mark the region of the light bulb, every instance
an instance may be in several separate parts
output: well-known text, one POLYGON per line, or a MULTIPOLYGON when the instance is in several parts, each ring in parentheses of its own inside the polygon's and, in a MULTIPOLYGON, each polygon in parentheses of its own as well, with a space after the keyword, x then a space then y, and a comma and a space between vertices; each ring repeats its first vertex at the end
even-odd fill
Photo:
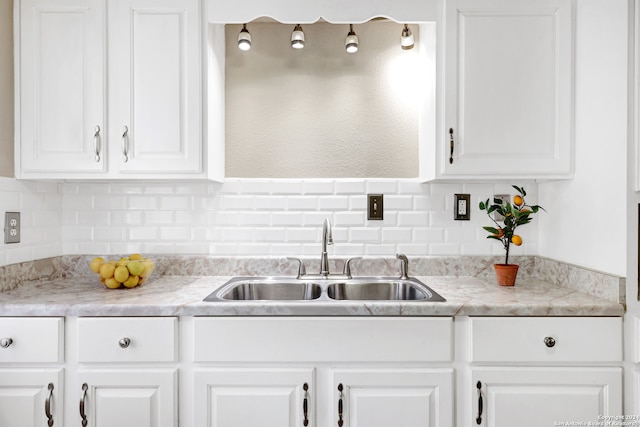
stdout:
POLYGON ((354 53, 358 51, 359 46, 359 42, 358 38, 356 34, 353 30, 353 26, 354 25, 350 24, 350 29, 347 35, 345 42, 345 48, 348 54, 349 53, 354 53))
POLYGON ((246 24, 244 24, 242 29, 239 34, 238 37, 237 44, 238 42, 238 48, 243 51, 247 51, 251 49, 251 36, 249 32, 246 27, 246 24))
POLYGON ((401 35, 401 48, 404 50, 409 50, 413 48, 414 46, 414 38, 412 33, 407 24, 404 24, 404 26, 401 35))
POLYGON ((305 37, 304 33, 300 24, 297 24, 294 28, 291 38, 291 47, 295 49, 303 49, 305 45, 305 37))

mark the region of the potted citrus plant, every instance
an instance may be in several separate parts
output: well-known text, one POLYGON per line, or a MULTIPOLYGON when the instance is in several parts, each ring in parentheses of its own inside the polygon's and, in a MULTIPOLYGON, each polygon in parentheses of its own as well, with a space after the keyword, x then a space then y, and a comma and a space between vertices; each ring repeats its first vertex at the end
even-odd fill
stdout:
POLYGON ((506 255, 504 264, 494 264, 498 284, 504 286, 514 286, 519 266, 516 264, 509 264, 509 252, 511 243, 519 247, 523 241, 521 236, 515 233, 516 230, 519 226, 527 224, 532 221, 532 215, 541 209, 545 209, 538 205, 528 205, 525 201, 526 192, 524 188, 513 185, 512 187, 520 194, 515 195, 513 199, 513 204, 508 200, 494 199, 491 205, 488 200, 479 203, 480 210, 484 210, 495 225, 482 227, 490 234, 486 238, 497 240, 501 242, 505 250, 506 255), (504 218, 500 223, 491 215, 496 212, 504 218))

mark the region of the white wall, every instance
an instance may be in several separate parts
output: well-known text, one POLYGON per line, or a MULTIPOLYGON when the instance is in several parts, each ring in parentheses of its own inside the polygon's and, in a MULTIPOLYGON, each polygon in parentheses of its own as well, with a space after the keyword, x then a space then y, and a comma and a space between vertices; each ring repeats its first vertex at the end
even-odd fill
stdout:
POLYGON ((0 0, 0 176, 14 176, 13 157, 14 132, 13 92, 13 0, 0 0))
POLYGON ((577 8, 575 87, 575 179, 563 182, 544 183, 539 185, 539 202, 549 212, 540 216, 540 255, 613 274, 627 276, 626 253, 627 119, 627 90, 628 0, 581 0, 576 2, 577 8))
MULTIPOLYGON (((418 176, 418 117, 422 99, 426 62, 420 54, 418 44, 411 50, 402 50, 400 46, 401 23, 375 21, 353 27, 361 42, 358 53, 348 54, 343 46, 350 26, 321 23, 303 25, 307 46, 301 50, 292 49, 289 44, 293 26, 276 23, 249 23, 248 28, 252 35, 253 47, 244 53, 237 48, 237 37, 242 26, 226 25, 226 176, 257 178, 342 178, 355 177, 414 178, 418 176)), ((419 26, 411 25, 417 42, 419 26)))

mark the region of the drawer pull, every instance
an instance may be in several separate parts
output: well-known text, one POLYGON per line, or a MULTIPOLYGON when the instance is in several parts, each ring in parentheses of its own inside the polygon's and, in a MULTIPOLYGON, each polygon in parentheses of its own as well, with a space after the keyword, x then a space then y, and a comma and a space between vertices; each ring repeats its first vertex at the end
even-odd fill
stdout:
POLYGON ((5 348, 7 348, 12 345, 13 341, 12 338, 4 338, 0 339, 0 347, 5 348))
POLYGON ((551 348, 555 346, 556 342, 556 340, 552 337, 545 337, 544 340, 545 345, 549 348, 551 348))
POLYGON ((80 401, 79 412, 80 410, 80 415, 82 419, 81 423, 83 427, 86 427, 88 423, 86 414, 85 409, 87 397, 87 393, 88 387, 87 383, 83 383, 82 387, 83 393, 82 397, 80 401))
POLYGON ((129 139, 128 134, 129 130, 127 126, 123 126, 123 132, 121 140, 121 149, 123 156, 123 163, 127 163, 129 159, 128 153, 129 149, 129 139))
POLYGON ((304 382, 303 387, 304 392, 303 407, 303 416, 304 414, 303 424, 305 427, 308 426, 309 422, 308 417, 308 396, 309 398, 308 389, 308 384, 304 382))
POLYGON ((344 422, 343 419, 343 397, 344 399, 343 390, 343 385, 344 384, 340 383, 337 388, 339 392, 338 409, 338 427, 342 427, 344 422))
POLYGON ((454 138, 453 136, 454 132, 452 128, 449 129, 450 137, 450 152, 449 163, 452 164, 453 164, 454 160, 453 156, 454 154, 454 149, 455 143, 454 138))
POLYGON ((130 338, 126 337, 120 339, 118 343, 121 348, 128 348, 131 342, 130 338))
POLYGON ((483 405, 482 389, 482 384, 479 380, 476 385, 477 389, 478 397, 478 414, 476 420, 477 425, 479 425, 482 423, 483 405))
POLYGON ((53 427, 54 423, 53 417, 51 413, 51 401, 53 398, 53 393, 54 387, 53 383, 49 383, 48 386, 49 394, 45 401, 45 414, 48 420, 47 423, 49 427, 53 427))
POLYGON ((99 126, 95 126, 94 141, 95 162, 100 162, 100 153, 101 149, 100 138, 100 132, 101 130, 99 126))

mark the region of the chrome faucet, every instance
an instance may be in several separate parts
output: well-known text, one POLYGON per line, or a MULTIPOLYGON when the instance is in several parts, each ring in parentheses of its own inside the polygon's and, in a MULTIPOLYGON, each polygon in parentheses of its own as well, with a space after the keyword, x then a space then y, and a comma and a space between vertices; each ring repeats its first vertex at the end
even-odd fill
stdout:
POLYGON ((322 245, 322 250, 320 264, 320 276, 326 277, 330 274, 329 267, 329 263, 327 251, 327 245, 333 245, 332 230, 331 222, 326 217, 323 224, 322 245))

